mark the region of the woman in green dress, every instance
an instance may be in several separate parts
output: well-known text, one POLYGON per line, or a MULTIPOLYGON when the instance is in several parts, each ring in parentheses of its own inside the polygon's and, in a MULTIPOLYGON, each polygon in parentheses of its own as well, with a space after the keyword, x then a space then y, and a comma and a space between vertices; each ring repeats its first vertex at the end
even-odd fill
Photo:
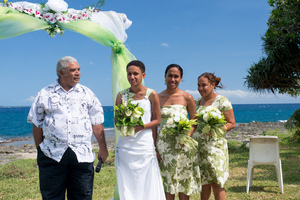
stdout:
POLYGON ((225 97, 217 94, 213 91, 217 88, 224 88, 220 82, 221 78, 217 77, 211 73, 204 73, 198 77, 198 90, 201 96, 201 97, 195 100, 197 113, 202 110, 209 106, 219 109, 224 115, 226 123, 223 127, 220 127, 220 131, 224 134, 215 138, 214 139, 210 133, 202 133, 203 125, 198 124, 195 132, 193 136, 198 142, 198 153, 200 166, 202 186, 201 200, 209 200, 211 192, 212 187, 215 199, 221 200, 225 199, 225 194, 224 185, 226 181, 229 176, 229 162, 227 141, 225 137, 226 132, 234 128, 235 126, 235 120, 233 111, 232 106, 229 100, 225 97))
MULTIPOLYGON (((160 130, 157 139, 157 150, 160 162, 161 176, 162 174, 164 188, 167 200, 172 200, 175 198, 175 194, 178 193, 180 200, 188 200, 190 194, 200 193, 201 189, 200 173, 198 163, 197 156, 193 155, 186 146, 179 144, 174 136, 170 134, 163 134, 160 130)), ((179 65, 171 64, 166 68, 165 75, 165 81, 167 89, 158 94, 161 108, 161 123, 160 127, 163 127, 166 123, 167 119, 174 114, 186 117, 189 113, 190 118, 194 120, 196 111, 193 97, 189 94, 179 89, 178 86, 182 79, 183 71, 179 65)), ((194 126, 190 133, 191 136, 195 128, 194 126)))

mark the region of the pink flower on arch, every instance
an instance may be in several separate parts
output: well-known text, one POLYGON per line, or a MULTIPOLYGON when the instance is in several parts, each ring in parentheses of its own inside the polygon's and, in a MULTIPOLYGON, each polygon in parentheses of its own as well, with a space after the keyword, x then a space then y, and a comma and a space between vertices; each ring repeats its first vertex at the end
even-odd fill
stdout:
POLYGON ((40 17, 41 15, 42 14, 38 11, 35 11, 34 13, 35 17, 40 17))

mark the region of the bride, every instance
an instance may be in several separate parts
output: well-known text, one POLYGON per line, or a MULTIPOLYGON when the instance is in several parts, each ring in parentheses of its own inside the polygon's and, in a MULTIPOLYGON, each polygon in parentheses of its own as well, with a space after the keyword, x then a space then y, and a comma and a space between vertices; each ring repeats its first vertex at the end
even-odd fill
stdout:
POLYGON ((155 91, 142 85, 142 81, 145 76, 145 66, 141 61, 133 60, 127 66, 127 77, 131 87, 122 91, 117 96, 116 103, 117 107, 123 101, 131 100, 132 104, 137 104, 145 110, 144 114, 142 118, 144 126, 134 126, 135 135, 131 136, 120 137, 117 144, 116 153, 116 171, 119 195, 121 200, 165 200, 165 196, 161 177, 155 150, 156 136, 152 131, 152 128, 157 127, 160 123, 160 108, 158 95, 155 91))

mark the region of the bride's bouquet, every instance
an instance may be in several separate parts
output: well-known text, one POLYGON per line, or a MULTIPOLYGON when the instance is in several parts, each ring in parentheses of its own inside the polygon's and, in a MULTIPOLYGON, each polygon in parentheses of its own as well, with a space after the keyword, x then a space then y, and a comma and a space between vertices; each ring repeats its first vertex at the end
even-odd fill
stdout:
POLYGON ((140 107, 139 108, 139 104, 132 104, 130 99, 127 103, 122 102, 124 103, 117 105, 119 106, 114 106, 115 110, 116 110, 115 115, 115 119, 117 128, 120 130, 120 135, 124 137, 125 136, 133 136, 135 135, 134 126, 136 126, 140 125, 144 126, 144 124, 142 120, 142 116, 144 115, 144 109, 140 107))
POLYGON ((163 126, 161 130, 163 135, 170 134, 168 135, 172 135, 177 138, 176 139, 178 143, 182 144, 188 148, 191 152, 191 154, 195 154, 197 150, 198 142, 189 136, 189 134, 192 128, 192 125, 196 125, 197 123, 195 119, 189 120, 187 117, 178 115, 177 114, 173 114, 167 121, 165 125, 163 126))
MULTIPOLYGON (((216 140, 225 134, 222 128, 226 123, 225 117, 224 116, 222 112, 218 109, 211 106, 207 106, 207 107, 200 108, 197 112, 196 117, 201 128, 202 127, 203 127, 202 132, 207 134, 210 132, 213 139, 216 140)), ((209 140, 209 136, 207 136, 207 140, 209 140)))

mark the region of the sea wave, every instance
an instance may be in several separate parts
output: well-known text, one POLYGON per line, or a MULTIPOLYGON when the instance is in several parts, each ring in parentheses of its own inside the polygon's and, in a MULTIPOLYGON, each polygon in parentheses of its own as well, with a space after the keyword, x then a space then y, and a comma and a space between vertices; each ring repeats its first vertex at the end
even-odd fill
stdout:
POLYGON ((104 128, 105 131, 114 131, 114 128, 110 128, 112 127, 108 128, 104 128))
POLYGON ((282 122, 286 123, 288 121, 286 120, 278 120, 278 122, 282 122))

